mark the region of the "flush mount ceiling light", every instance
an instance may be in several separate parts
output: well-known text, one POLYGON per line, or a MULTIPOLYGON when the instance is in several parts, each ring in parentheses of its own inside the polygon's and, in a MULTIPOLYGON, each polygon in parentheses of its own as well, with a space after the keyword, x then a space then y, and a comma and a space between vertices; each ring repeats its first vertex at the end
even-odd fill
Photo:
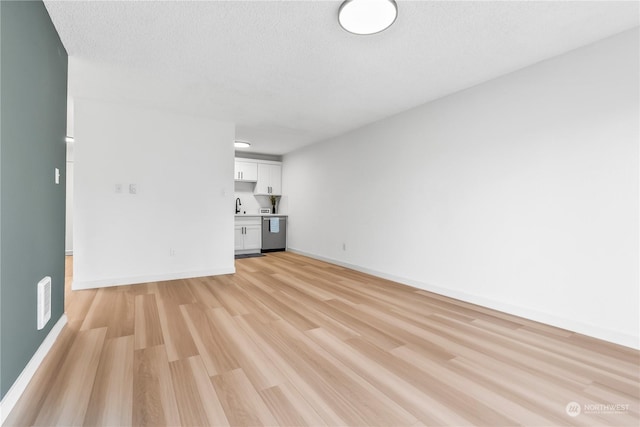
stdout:
POLYGON ((345 0, 340 7, 338 17, 339 22, 343 29, 351 33, 361 35, 366 35, 378 33, 385 30, 393 24, 397 17, 397 5, 395 0, 345 0))
POLYGON ((235 148, 248 148, 251 146, 250 142, 242 140, 235 140, 234 143, 235 148))

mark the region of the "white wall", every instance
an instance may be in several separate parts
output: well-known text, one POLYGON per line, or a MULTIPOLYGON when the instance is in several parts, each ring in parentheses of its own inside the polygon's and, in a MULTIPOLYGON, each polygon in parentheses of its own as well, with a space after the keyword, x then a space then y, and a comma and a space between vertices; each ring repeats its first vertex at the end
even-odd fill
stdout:
MULTIPOLYGON (((66 142, 66 174, 65 181, 66 187, 65 191, 66 195, 65 208, 65 255, 73 255, 73 146, 73 142, 66 142)), ((73 98, 67 95, 67 128, 66 137, 73 137, 74 133, 74 127, 73 123, 74 119, 73 98)))
POLYGON ((74 289, 230 273, 234 271, 233 244, 233 206, 234 124, 119 103, 114 103, 78 98, 74 99, 75 120, 74 239, 74 289), (131 183, 137 184, 137 195, 128 194, 128 188, 131 183), (115 193, 115 184, 122 184, 122 194, 115 193))
POLYGON ((637 29, 535 65, 291 154, 284 157, 283 192, 288 195, 289 248, 413 285, 633 347, 639 348, 638 150, 639 132, 638 33, 637 29))

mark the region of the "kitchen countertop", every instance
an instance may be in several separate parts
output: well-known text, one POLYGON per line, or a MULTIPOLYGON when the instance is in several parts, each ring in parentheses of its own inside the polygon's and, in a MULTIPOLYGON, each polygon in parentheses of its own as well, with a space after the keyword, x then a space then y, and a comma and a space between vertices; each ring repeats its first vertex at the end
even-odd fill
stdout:
POLYGON ((285 214, 261 214, 257 213, 259 214, 235 214, 236 219, 238 217, 286 217, 289 215, 285 214))

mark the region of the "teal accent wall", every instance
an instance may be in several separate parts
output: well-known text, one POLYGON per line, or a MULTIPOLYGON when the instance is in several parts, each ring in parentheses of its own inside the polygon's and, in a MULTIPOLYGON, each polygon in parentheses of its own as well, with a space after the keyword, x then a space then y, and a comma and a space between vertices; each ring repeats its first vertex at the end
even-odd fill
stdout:
POLYGON ((0 241, 0 397, 4 397, 54 325, 64 313, 65 163, 66 105, 67 91, 67 55, 42 1, 1 1, 0 7, 0 241), (45 276, 52 276, 52 316, 43 330, 37 331, 36 312, 36 284, 45 276), (60 185, 54 183, 54 168, 59 168, 61 173, 60 185))

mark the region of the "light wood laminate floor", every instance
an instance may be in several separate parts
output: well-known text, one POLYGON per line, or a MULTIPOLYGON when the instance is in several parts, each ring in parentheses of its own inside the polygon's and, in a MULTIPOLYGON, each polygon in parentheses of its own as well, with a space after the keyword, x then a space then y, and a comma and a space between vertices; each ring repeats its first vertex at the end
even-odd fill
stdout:
POLYGON ((136 425, 330 426, 505 425, 639 425, 639 352, 622 347, 289 253, 273 253, 265 257, 237 260, 237 274, 67 293, 68 324, 4 425, 136 425), (582 413, 566 413, 569 402, 576 402, 582 413))

